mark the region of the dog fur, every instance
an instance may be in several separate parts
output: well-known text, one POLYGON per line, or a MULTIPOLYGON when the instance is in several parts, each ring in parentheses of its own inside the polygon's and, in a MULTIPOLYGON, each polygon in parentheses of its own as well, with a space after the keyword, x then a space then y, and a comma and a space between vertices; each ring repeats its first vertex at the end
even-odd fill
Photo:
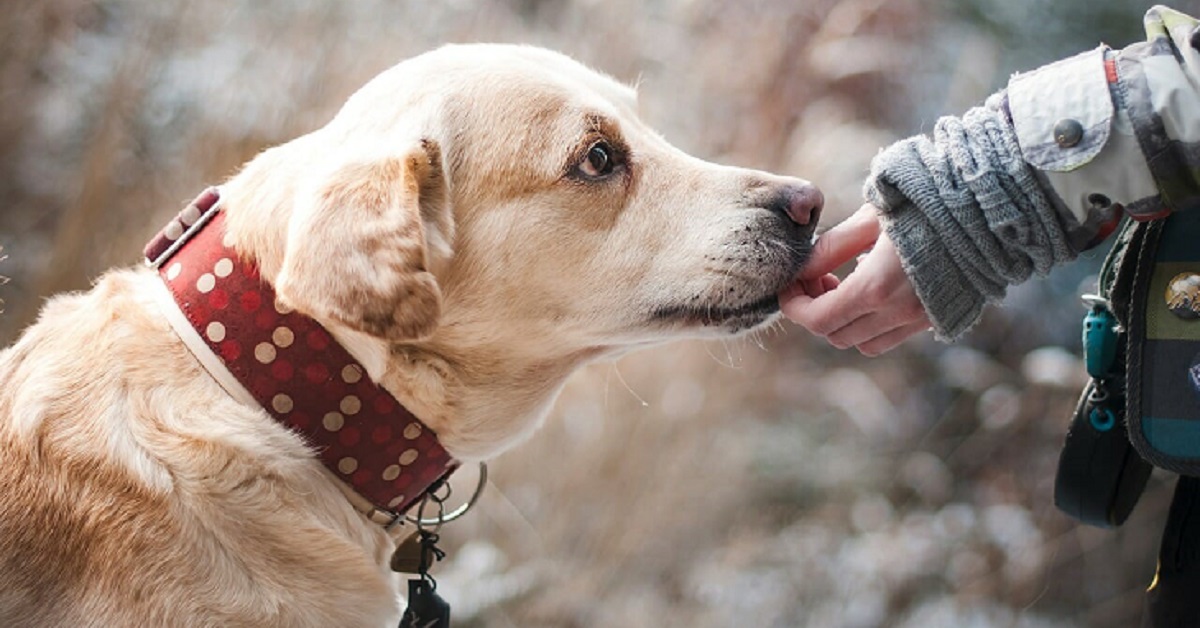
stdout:
MULTIPOLYGON (((238 253, 256 262, 282 303, 320 321, 367 369, 368 373, 437 433, 446 450, 464 463, 493 457, 535 431, 564 380, 583 363, 676 338, 730 336, 766 323, 777 315, 775 296, 795 275, 807 253, 820 203, 820 193, 804 181, 707 163, 676 150, 637 118, 633 90, 555 53, 526 46, 452 45, 399 64, 361 88, 326 127, 260 154, 221 188, 228 231, 238 253), (612 171, 594 150, 607 149, 612 171)), ((387 564, 396 540, 355 510, 303 441, 260 410, 231 399, 179 341, 153 297, 159 278, 146 268, 109 271, 88 292, 55 297, 19 340, 0 355, 0 619, 4 626, 383 626, 399 620, 397 581, 387 564)))

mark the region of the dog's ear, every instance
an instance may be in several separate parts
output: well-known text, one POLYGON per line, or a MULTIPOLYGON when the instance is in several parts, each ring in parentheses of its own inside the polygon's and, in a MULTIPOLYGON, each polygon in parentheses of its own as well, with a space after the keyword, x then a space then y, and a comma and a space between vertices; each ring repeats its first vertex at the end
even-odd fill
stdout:
POLYGON ((423 140, 401 154, 357 161, 343 160, 318 178, 310 192, 300 193, 290 221, 282 266, 274 287, 284 304, 316 318, 331 320, 357 331, 393 341, 417 340, 427 337, 436 329, 441 309, 441 291, 431 270, 431 262, 446 260, 451 253, 453 230, 440 151, 435 142, 423 140))

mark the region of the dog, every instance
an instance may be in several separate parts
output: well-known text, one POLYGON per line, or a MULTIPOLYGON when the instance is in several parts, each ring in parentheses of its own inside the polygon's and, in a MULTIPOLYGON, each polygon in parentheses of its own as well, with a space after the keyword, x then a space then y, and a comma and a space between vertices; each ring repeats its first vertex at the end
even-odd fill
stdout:
MULTIPOLYGON (((450 45, 400 63, 361 87, 325 127, 261 153, 163 232, 181 241, 180 228, 208 230, 226 256, 197 280, 171 258, 157 268, 110 270, 87 292, 54 297, 0 361, 0 624, 7 626, 393 626, 400 616, 398 581, 388 562, 399 538, 379 513, 411 507, 414 494, 373 508, 348 479, 365 473, 346 456, 328 465, 318 447, 278 417, 302 412, 295 400, 247 398, 244 393, 271 377, 250 371, 243 390, 212 357, 228 358, 224 323, 180 330, 180 313, 193 314, 163 286, 195 283, 211 303, 234 261, 271 291, 271 303, 239 303, 308 322, 334 342, 316 347, 317 360, 334 349, 350 355, 341 379, 385 391, 375 401, 407 411, 418 421, 376 440, 380 450, 403 438, 428 435, 446 456, 434 473, 497 456, 536 430, 568 375, 586 363, 675 339, 729 337, 766 325, 778 316, 777 294, 793 280, 809 253, 822 203, 821 191, 807 181, 701 161, 673 147, 637 117, 635 90, 557 53, 523 45, 450 45)), ((284 363, 279 357, 302 340, 280 324, 267 342, 239 351, 237 359, 338 381, 336 365, 284 363)), ((317 432, 342 427, 364 404, 347 396, 312 427, 317 432)), ((389 482, 396 477, 394 462, 381 472, 389 482)))

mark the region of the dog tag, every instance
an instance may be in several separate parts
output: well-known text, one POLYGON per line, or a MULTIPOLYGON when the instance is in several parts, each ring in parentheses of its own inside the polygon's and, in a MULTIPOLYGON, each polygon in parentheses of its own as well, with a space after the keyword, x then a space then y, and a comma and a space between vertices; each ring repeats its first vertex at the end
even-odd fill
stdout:
POLYGON ((398 573, 419 574, 422 566, 422 561, 424 550, 418 534, 413 534, 398 545, 391 558, 390 565, 393 571, 398 573))
POLYGON ((423 579, 414 579, 409 581, 408 605, 398 628, 449 628, 450 622, 450 608, 448 603, 437 594, 433 586, 427 581, 423 579))

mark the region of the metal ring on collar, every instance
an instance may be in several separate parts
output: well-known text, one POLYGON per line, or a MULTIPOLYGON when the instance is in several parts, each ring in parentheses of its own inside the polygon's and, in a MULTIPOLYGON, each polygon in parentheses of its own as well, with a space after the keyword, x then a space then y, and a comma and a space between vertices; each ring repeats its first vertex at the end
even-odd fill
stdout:
POLYGON ((405 520, 418 526, 436 526, 453 521, 461 517, 471 510, 482 494, 487 483, 488 473, 486 463, 479 462, 479 476, 476 487, 468 501, 450 513, 434 518, 426 518, 410 515, 405 515, 405 520))

